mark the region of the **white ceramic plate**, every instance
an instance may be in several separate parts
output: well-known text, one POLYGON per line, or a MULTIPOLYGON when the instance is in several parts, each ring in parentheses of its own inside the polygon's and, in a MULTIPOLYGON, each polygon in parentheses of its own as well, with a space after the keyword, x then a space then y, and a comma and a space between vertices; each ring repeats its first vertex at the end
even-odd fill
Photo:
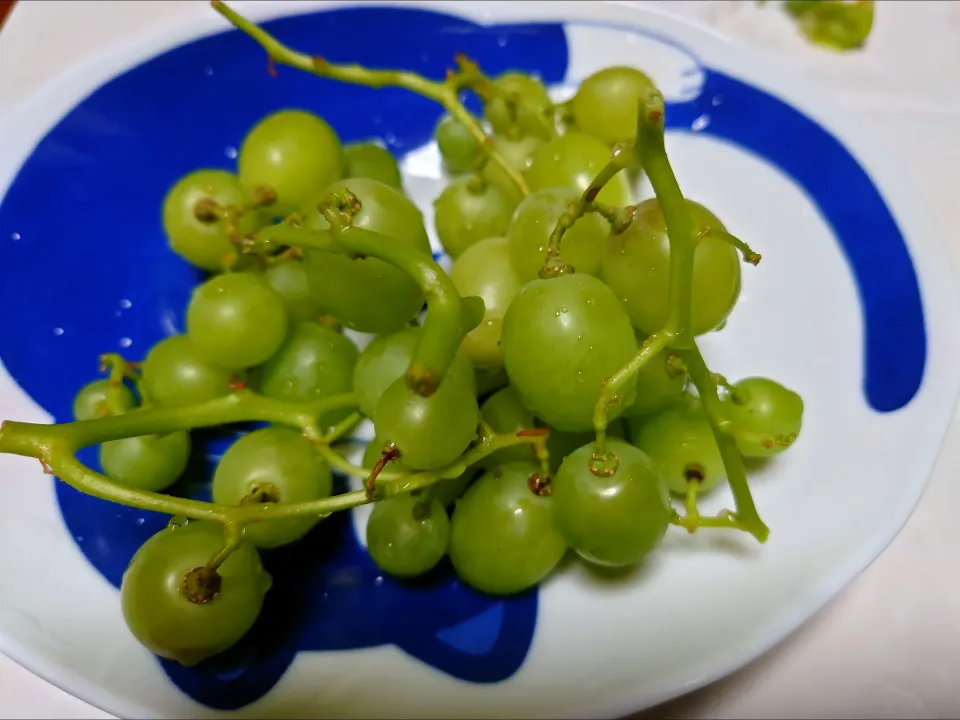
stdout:
MULTIPOLYGON (((213 717, 238 706, 242 717, 621 716, 694 689, 741 667, 794 630, 874 559, 903 525, 924 488, 958 395, 957 300, 946 254, 902 171, 821 94, 770 62, 689 25, 619 3, 429 3, 429 13, 413 17, 415 2, 387 17, 381 4, 361 16, 311 16, 276 28, 283 38, 338 60, 396 58, 436 70, 462 49, 494 72, 513 64, 541 72, 561 98, 569 86, 606 64, 633 64, 648 70, 668 97, 668 149, 685 195, 706 205, 765 256, 759 268, 745 268, 742 299, 723 332, 702 342, 710 366, 731 378, 763 373, 801 391, 806 402, 805 430, 791 452, 751 474, 756 503, 773 532, 766 546, 728 533, 671 531, 661 550, 635 574, 605 580, 571 562, 534 596, 511 602, 486 601, 448 582, 428 591, 404 592, 372 571, 359 543, 366 514, 354 513, 328 563, 310 571, 303 624, 273 651, 200 673, 161 665, 129 636, 120 615, 115 584, 129 555, 157 519, 81 497, 42 475, 36 462, 0 455, 7 501, 0 505, 0 650, 64 689, 121 717, 213 717), (439 12, 486 23, 536 22, 539 26, 489 31, 435 16, 439 12)), ((0 334, 0 417, 40 422, 65 418, 74 389, 93 375, 97 353, 121 348, 134 357, 161 335, 176 330, 191 278, 164 247, 158 218, 160 195, 178 173, 209 162, 228 167, 247 120, 292 102, 320 110, 347 139, 379 132, 404 158, 407 188, 426 211, 441 185, 437 154, 428 141, 435 111, 398 93, 350 93, 288 70, 272 85, 263 80, 263 55, 239 35, 187 45, 149 65, 154 56, 224 29, 224 21, 200 4, 191 23, 158 27, 151 37, 70 68, 22 105, 3 113, 0 131, 0 298, 5 309, 0 334)), ((307 3, 239 4, 255 20, 306 12, 307 3)), ((723 490, 706 502, 708 512, 731 504, 723 490)))

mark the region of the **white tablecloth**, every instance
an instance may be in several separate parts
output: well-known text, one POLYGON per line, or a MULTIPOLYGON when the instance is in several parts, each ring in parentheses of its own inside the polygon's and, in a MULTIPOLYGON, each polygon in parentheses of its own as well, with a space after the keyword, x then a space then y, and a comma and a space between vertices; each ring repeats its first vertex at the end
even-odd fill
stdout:
MULTIPOLYGON (((960 543, 960 481, 960 425, 954 422, 931 484, 910 523, 883 556, 836 600, 785 643, 736 674, 705 689, 647 713, 642 717, 727 718, 768 717, 960 718, 960 577, 955 560, 960 543)), ((866 52, 839 56, 807 46, 774 3, 762 9, 749 0, 708 2, 653 2, 665 12, 690 18, 768 53, 775 53, 831 91, 838 101, 863 119, 900 159, 912 180, 922 188, 956 259, 960 256, 960 204, 957 200, 957 176, 960 165, 960 85, 954 71, 960 64, 960 2, 878 2, 876 26, 866 52)), ((187 2, 45 2, 30 0, 32 22, 12 25, 17 33, 0 33, 0 107, 9 107, 65 66, 130 35, 184 11, 187 2)), ((71 697, 0 655, 0 718, 108 718, 113 717, 71 697)))

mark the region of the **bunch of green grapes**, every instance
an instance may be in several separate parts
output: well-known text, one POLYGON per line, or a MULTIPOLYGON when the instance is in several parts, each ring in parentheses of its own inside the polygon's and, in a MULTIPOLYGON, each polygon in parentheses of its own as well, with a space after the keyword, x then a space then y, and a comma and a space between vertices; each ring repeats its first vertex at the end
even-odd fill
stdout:
MULTIPOLYGON (((336 237, 327 203, 330 197, 355 197, 348 221, 425 263, 433 263, 423 214, 405 193, 396 158, 376 141, 345 145, 321 117, 299 109, 274 112, 251 128, 240 149, 235 172, 201 168, 175 181, 162 203, 162 223, 173 252, 210 274, 196 287, 186 309, 186 332, 160 340, 137 365, 134 387, 110 378, 83 387, 73 405, 76 420, 130 417, 145 410, 193 408, 244 390, 292 407, 352 393, 359 415, 346 406, 318 419, 323 431, 367 419, 374 435, 359 471, 371 486, 381 473, 445 479, 376 501, 365 530, 368 553, 385 573, 401 578, 423 575, 447 557, 461 581, 481 592, 509 596, 544 583, 569 551, 588 563, 620 567, 640 562, 658 546, 676 516, 671 496, 689 499, 715 489, 727 473, 710 419, 678 358, 666 347, 620 388, 607 415, 606 450, 599 453, 594 414, 603 383, 634 359, 647 336, 666 326, 669 310, 671 247, 663 212, 656 198, 631 206, 631 186, 621 172, 592 198, 630 220, 612 225, 609 212, 583 214, 568 226, 556 258, 567 272, 543 273, 551 236, 570 206, 591 186, 616 144, 635 141, 640 101, 654 86, 649 76, 634 68, 612 66, 585 78, 570 101, 556 105, 539 79, 513 71, 476 86, 485 103, 482 117, 444 116, 435 134, 450 181, 432 204, 438 240, 453 259, 449 280, 461 296, 483 299, 483 318, 460 335, 459 349, 430 393, 417 392, 405 376, 427 331, 419 319, 427 295, 424 284, 377 256, 340 252, 335 242, 306 249, 277 240, 250 252, 250 240, 264 230, 296 227, 320 237, 336 237), (459 460, 492 433, 548 439, 499 449, 472 463, 459 460), (617 461, 599 468, 597 454, 617 461)), ((258 552, 295 544, 323 518, 299 515, 249 524, 225 548, 223 528, 206 520, 172 524, 141 546, 122 580, 122 609, 131 632, 151 651, 189 665, 234 645, 254 624, 271 584, 258 552)), ((222 506, 289 504, 319 500, 332 494, 331 457, 299 429, 273 424, 242 436, 225 452, 212 477, 212 500, 222 506)), ((790 448, 801 429, 803 403, 797 394, 772 380, 752 377, 721 386, 720 405, 742 457, 768 457, 790 448)), ((696 238, 691 303, 692 334, 714 331, 724 325, 740 294, 740 260, 719 217, 698 203, 686 201, 696 238)), ((102 472, 116 484, 159 494, 171 488, 185 470, 192 440, 188 429, 112 439, 99 446, 102 472)))

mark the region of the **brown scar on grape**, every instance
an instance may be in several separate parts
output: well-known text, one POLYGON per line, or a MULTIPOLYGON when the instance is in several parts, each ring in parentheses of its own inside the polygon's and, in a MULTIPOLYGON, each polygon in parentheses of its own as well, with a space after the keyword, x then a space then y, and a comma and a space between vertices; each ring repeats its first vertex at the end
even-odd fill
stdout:
POLYGON ((542 497, 548 496, 552 494, 552 490, 550 486, 550 478, 538 472, 533 472, 528 477, 527 484, 530 490, 536 495, 542 497))
POLYGON ((660 121, 663 116, 663 112, 659 110, 655 110, 648 113, 648 118, 650 122, 656 122, 660 121))
POLYGON ((238 391, 246 389, 247 385, 243 380, 236 376, 231 376, 228 381, 227 384, 230 390, 234 391, 238 391))
POLYGON ((702 483, 706 477, 706 472, 704 468, 698 464, 694 463, 687 466, 684 470, 684 479, 688 482, 702 483))

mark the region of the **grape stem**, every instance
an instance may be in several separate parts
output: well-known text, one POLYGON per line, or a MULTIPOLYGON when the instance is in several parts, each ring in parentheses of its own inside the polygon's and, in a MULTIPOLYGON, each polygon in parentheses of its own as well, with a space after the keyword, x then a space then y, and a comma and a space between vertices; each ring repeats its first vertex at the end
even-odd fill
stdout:
POLYGON ((116 353, 110 353, 100 356, 101 372, 108 372, 108 387, 106 399, 106 407, 108 414, 115 415, 122 414, 126 409, 122 401, 121 390, 126 379, 130 380, 138 385, 138 391, 143 391, 139 386, 139 375, 131 364, 120 355, 116 353))
POLYGON ((212 0, 211 6, 234 26, 257 42, 267 53, 272 63, 288 66, 321 77, 373 88, 400 87, 438 102, 457 120, 465 126, 478 142, 489 159, 503 170, 523 197, 530 192, 522 176, 512 168, 494 148, 479 122, 473 117, 460 100, 461 91, 482 80, 489 82, 474 65, 458 55, 459 71, 450 71, 442 82, 434 81, 412 72, 396 70, 375 70, 356 65, 334 64, 320 57, 313 57, 290 48, 219 0, 212 0))

